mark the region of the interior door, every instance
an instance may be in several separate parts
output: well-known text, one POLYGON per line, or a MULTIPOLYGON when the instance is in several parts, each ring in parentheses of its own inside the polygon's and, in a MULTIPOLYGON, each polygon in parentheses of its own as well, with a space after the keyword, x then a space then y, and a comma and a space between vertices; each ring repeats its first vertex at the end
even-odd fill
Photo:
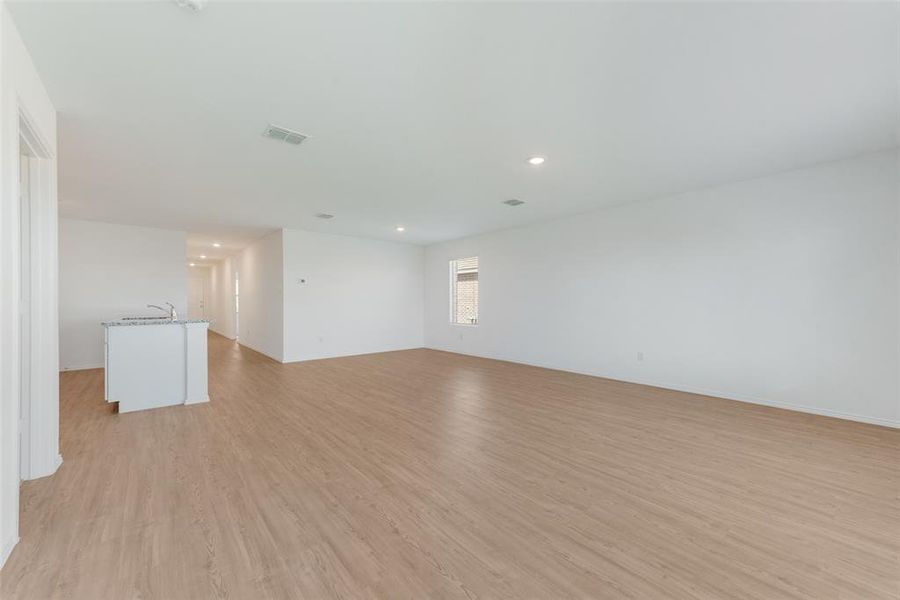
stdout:
POLYGON ((191 277, 188 281, 188 318, 193 319, 206 319, 205 308, 205 282, 203 278, 197 277, 191 277))

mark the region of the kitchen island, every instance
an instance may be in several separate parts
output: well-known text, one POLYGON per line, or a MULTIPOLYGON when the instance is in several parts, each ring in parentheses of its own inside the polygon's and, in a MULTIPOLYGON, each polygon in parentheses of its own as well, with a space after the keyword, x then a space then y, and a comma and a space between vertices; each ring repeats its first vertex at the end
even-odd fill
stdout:
POLYGON ((148 319, 144 320, 120 320, 103 322, 105 333, 105 395, 107 402, 118 402, 120 413, 174 405, 208 402, 207 359, 207 320, 192 320, 148 319))

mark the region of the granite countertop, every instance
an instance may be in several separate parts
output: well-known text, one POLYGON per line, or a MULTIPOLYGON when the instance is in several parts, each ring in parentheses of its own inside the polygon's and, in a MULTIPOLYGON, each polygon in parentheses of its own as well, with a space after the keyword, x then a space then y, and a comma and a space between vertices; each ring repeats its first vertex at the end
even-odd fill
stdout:
POLYGON ((158 319, 146 319, 105 321, 100 323, 105 327, 116 326, 132 326, 155 325, 182 325, 187 324, 210 323, 210 321, 205 319, 186 319, 170 320, 167 318, 162 318, 158 319))

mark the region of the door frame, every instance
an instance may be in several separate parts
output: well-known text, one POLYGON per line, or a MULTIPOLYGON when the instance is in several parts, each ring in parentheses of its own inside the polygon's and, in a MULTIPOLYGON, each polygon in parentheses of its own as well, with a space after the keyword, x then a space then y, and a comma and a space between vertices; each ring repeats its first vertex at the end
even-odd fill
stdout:
POLYGON ((18 436, 19 460, 19 480, 28 479, 31 472, 31 420, 33 357, 31 350, 32 340, 32 296, 31 274, 32 270, 30 180, 30 161, 34 156, 31 149, 24 139, 20 139, 18 179, 19 222, 19 261, 17 274, 19 286, 19 342, 18 346, 19 358, 18 436))
POLYGON ((16 277, 17 335, 13 343, 19 357, 16 373, 18 377, 17 391, 19 408, 17 428, 21 442, 16 454, 20 479, 29 480, 53 474, 62 462, 58 447, 58 358, 57 352, 47 352, 45 347, 56 346, 58 335, 56 281, 57 252, 56 231, 57 208, 56 204, 55 157, 51 146, 20 102, 18 106, 18 167, 20 176, 16 178, 18 273, 16 277))

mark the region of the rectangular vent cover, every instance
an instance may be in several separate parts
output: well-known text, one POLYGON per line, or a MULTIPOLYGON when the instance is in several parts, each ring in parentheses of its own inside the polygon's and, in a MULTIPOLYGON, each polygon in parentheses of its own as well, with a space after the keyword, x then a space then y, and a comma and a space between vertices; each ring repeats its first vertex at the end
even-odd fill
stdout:
POLYGON ((334 215, 326 213, 319 213, 315 215, 318 218, 328 220, 326 219, 331 219, 335 216, 334 215))
POLYGON ((269 124, 263 134, 266 137, 286 142, 291 144, 298 145, 308 138, 308 136, 299 132, 269 124))
POLYGON ((521 200, 513 198, 508 200, 503 201, 503 205, 504 204, 511 206, 518 206, 524 204, 525 202, 521 200))

